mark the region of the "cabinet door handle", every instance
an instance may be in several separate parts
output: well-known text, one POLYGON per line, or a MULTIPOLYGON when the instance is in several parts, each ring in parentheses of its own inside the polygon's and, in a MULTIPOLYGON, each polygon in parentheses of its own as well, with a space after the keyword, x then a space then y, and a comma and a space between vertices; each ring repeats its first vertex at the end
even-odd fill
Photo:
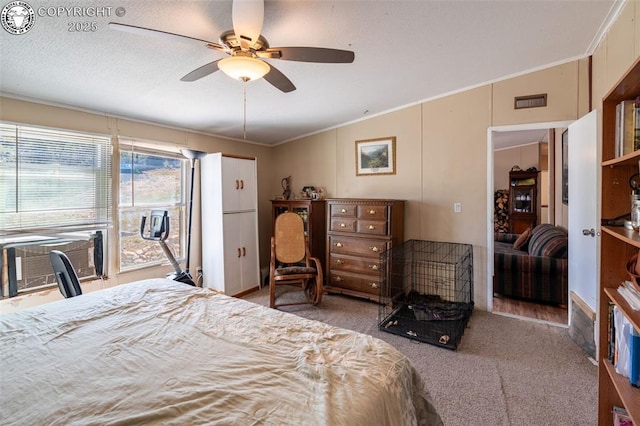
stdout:
POLYGON ((236 179, 235 182, 235 189, 238 190, 239 188, 239 180, 236 179))
POLYGON ((346 224, 345 223, 341 223, 340 226, 341 228, 345 228, 346 226, 346 224))
POLYGON ((370 285, 372 288, 378 288, 378 284, 374 282, 371 282, 370 285))
POLYGON ((379 250, 380 249, 376 246, 372 246, 374 247, 369 247, 371 251, 372 250, 374 252, 378 252, 379 250))
POLYGON ((339 242, 335 244, 336 247, 341 248, 343 247, 343 244, 339 242))
POLYGON ((241 249, 239 248, 237 248, 238 256, 236 257, 240 258, 241 256, 241 249))
POLYGON ((348 211, 346 209, 342 208, 341 211, 341 213, 345 213, 348 211))
POLYGON ((244 189, 244 181, 242 180, 240 180, 240 189, 244 189))
POLYGON ((371 270, 378 271, 379 267, 378 269, 378 265, 374 264, 372 265, 369 266, 369 267, 371 270))
POLYGON ((375 226, 373 225, 369 225, 368 228, 370 230, 374 230, 375 228, 375 226))
POLYGON ((242 247, 242 254, 244 258, 246 255, 246 247, 242 247))
POLYGON ((375 215, 376 214, 376 210, 372 209, 373 210, 369 210, 369 214, 371 215, 375 215))

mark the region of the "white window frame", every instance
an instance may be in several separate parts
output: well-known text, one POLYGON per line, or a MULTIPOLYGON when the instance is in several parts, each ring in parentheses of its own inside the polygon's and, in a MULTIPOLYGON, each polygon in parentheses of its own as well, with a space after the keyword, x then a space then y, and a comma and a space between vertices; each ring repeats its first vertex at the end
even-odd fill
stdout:
MULTIPOLYGON (((116 237, 118 241, 117 269, 121 272, 127 272, 154 267, 168 263, 165 257, 159 260, 136 264, 123 266, 121 232, 121 227, 123 212, 134 211, 144 208, 143 214, 148 215, 152 209, 177 208, 181 211, 180 218, 170 217, 172 231, 179 228, 180 252, 173 251, 174 247, 169 247, 178 262, 185 261, 186 252, 187 190, 187 176, 189 168, 188 160, 180 154, 179 148, 165 145, 161 142, 143 141, 120 137, 118 147, 118 180, 119 186, 122 174, 120 161, 124 152, 131 152, 135 154, 140 154, 171 158, 181 160, 181 179, 180 198, 175 204, 140 203, 135 200, 135 189, 132 183, 131 205, 122 205, 121 200, 121 187, 118 188, 117 218, 118 224, 118 232, 116 237)), ((150 245, 155 243, 152 241, 145 241, 150 245)))

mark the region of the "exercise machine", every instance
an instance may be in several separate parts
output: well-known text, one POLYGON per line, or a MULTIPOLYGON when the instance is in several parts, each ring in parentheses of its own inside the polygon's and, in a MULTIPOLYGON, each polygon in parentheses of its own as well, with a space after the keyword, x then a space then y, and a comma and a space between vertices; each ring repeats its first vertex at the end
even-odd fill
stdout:
POLYGON ((158 242, 167 258, 174 269, 175 272, 166 276, 170 279, 188 284, 194 286, 196 285, 188 271, 182 270, 179 264, 176 260, 173 254, 165 242, 169 235, 170 231, 170 220, 167 210, 152 210, 151 212, 148 233, 146 232, 146 216, 142 216, 140 228, 140 236, 145 240, 158 242))

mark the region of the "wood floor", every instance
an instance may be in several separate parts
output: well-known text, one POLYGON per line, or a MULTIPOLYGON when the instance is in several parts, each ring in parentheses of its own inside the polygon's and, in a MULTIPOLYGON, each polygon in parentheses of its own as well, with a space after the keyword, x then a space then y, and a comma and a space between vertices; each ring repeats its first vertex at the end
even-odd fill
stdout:
POLYGON ((563 308, 558 306, 540 304, 504 297, 500 297, 494 296, 493 301, 493 311, 551 322, 560 324, 567 325, 568 321, 568 312, 566 307, 563 308))

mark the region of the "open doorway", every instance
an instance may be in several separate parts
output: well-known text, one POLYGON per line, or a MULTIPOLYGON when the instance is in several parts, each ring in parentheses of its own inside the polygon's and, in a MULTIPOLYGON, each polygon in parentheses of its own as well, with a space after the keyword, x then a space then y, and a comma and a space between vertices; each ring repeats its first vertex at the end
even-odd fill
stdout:
MULTIPOLYGON (((494 256, 506 247, 510 249, 513 242, 506 243, 525 233, 526 228, 547 224, 566 229, 568 221, 567 206, 562 204, 562 134, 571 122, 552 122, 524 125, 493 127, 488 130, 488 201, 490 222, 488 240, 489 254, 488 301, 489 310, 503 315, 520 317, 565 326, 570 322, 566 304, 554 303, 557 298, 551 297, 548 301, 546 295, 539 297, 522 297, 497 287, 498 292, 494 292, 494 256), (521 184, 533 186, 516 186, 521 184)), ((521 279, 521 274, 516 270, 509 271, 509 275, 514 279, 521 279)), ((505 279, 501 268, 496 279, 505 279)), ((526 253, 526 246, 521 249, 526 253)))

